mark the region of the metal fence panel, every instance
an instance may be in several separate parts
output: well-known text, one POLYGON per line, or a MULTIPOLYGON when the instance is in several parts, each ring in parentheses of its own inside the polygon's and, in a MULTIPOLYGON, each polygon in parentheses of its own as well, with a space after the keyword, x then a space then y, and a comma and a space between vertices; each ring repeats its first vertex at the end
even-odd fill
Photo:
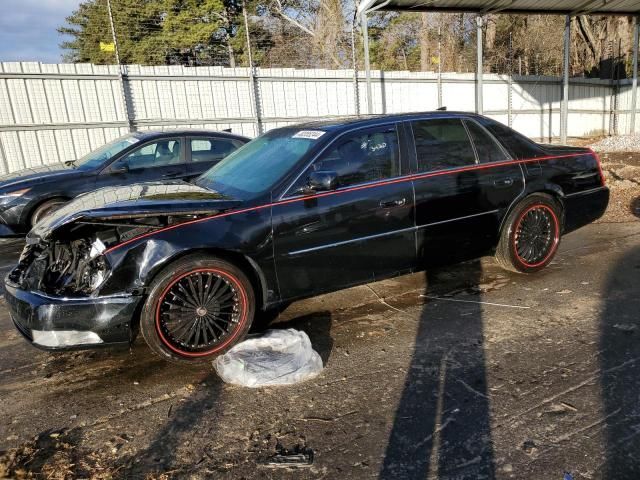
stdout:
MULTIPOLYGON (((125 103, 116 65, 104 66, 75 64, 43 64, 32 62, 0 62, 0 173, 77 158, 127 132, 129 117, 137 129, 204 128, 219 130, 230 128, 235 132, 249 136, 257 136, 260 121, 263 131, 311 119, 351 115, 366 111, 366 91, 363 72, 357 72, 357 84, 352 69, 255 68, 255 96, 250 69, 242 68, 126 65, 124 80, 125 103)), ((556 77, 485 74, 483 92, 485 113, 531 137, 547 141, 559 137, 561 81, 556 77)), ((395 113, 432 110, 438 107, 438 93, 442 95, 442 104, 450 110, 473 111, 475 107, 475 76, 471 73, 442 73, 440 83, 435 72, 372 71, 374 113, 395 113)), ((630 127, 631 82, 623 80, 617 83, 607 80, 573 79, 570 87, 569 108, 569 136, 582 136, 629 132, 630 127)))

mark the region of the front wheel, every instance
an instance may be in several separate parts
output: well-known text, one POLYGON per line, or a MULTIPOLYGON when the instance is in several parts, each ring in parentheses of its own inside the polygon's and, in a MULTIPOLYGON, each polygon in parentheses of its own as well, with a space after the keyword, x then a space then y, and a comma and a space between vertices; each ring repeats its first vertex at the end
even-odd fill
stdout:
POLYGON ((503 268, 513 271, 524 273, 533 273, 547 266, 552 260, 557 250, 561 236, 561 219, 560 208, 555 200, 545 194, 533 194, 519 203, 509 215, 503 228, 496 253, 496 259, 503 268))
POLYGON ((146 342, 155 353, 170 361, 184 363, 206 362, 225 352, 245 336, 253 320, 255 309, 255 296, 250 282, 240 268, 226 261, 201 255, 193 255, 179 260, 163 270, 154 281, 141 316, 140 329, 146 342))

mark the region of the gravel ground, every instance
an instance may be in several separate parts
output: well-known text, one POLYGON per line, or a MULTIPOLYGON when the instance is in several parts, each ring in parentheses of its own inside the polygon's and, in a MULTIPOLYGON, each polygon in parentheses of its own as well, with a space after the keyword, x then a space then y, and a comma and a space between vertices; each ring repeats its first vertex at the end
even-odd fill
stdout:
POLYGON ((640 152, 616 152, 598 151, 601 159, 604 174, 611 193, 610 205, 606 213, 598 222, 626 222, 635 220, 640 212, 640 204, 638 200, 640 193, 640 152))

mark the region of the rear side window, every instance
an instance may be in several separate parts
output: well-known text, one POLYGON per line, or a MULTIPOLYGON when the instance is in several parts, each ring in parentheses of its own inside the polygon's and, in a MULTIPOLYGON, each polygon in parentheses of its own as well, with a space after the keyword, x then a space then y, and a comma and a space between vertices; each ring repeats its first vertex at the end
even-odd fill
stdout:
POLYGON ((221 160, 238 148, 244 144, 236 139, 220 138, 199 138, 191 140, 191 157, 193 162, 198 162, 217 161, 221 160))
POLYGON ((496 137, 507 150, 514 159, 520 159, 533 158, 544 155, 543 151, 536 143, 508 127, 491 119, 484 117, 477 117, 478 122, 496 137))
POLYGON ((479 162, 484 163, 509 160, 504 152, 492 137, 485 132, 484 129, 474 122, 465 120, 465 122, 476 150, 479 162))
POLYGON ((418 165, 418 171, 422 172, 438 170, 475 164, 476 160, 475 154, 465 127, 460 119, 450 118, 445 119, 423 120, 412 122, 412 127, 415 143, 418 165))

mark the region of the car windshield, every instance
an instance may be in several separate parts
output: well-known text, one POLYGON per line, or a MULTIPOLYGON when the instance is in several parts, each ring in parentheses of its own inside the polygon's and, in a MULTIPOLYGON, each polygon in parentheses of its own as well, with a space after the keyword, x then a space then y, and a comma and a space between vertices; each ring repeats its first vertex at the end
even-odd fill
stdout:
POLYGON ((89 153, 76 161, 68 162, 73 166, 84 169, 94 169, 132 145, 136 144, 140 141, 136 136, 128 135, 116 139, 89 153))
POLYGON ((325 132, 317 130, 303 130, 288 128, 284 129, 273 130, 251 141, 225 158, 198 178, 196 185, 241 198, 249 198, 270 189, 303 157, 325 132))

